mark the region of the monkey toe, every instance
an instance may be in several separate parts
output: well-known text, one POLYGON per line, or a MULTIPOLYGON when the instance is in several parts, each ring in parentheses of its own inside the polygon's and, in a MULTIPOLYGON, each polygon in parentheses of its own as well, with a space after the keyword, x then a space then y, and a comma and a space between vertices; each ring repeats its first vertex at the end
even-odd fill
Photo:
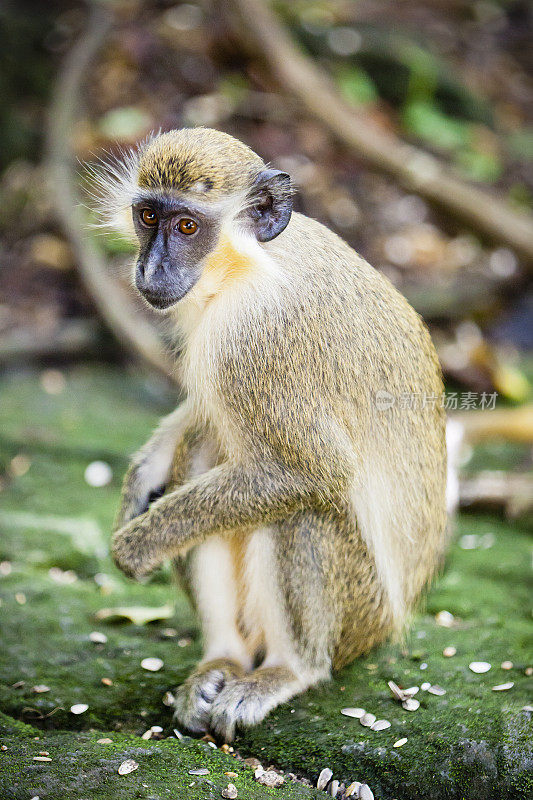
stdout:
POLYGON ((201 665, 178 689, 175 696, 175 717, 182 727, 193 734, 201 734, 206 732, 209 728, 210 713, 213 702, 228 681, 243 674, 242 667, 224 658, 201 665))
MULTIPOLYGON (((268 680, 269 674, 261 674, 261 678, 255 677, 253 673, 241 679, 233 680, 227 683, 217 695, 212 704, 210 711, 210 729, 227 743, 233 739, 237 728, 249 727, 261 722, 272 709, 295 693, 297 682, 293 674, 288 670, 283 670, 286 681, 268 680)), ((261 673, 261 669, 256 672, 261 673)))

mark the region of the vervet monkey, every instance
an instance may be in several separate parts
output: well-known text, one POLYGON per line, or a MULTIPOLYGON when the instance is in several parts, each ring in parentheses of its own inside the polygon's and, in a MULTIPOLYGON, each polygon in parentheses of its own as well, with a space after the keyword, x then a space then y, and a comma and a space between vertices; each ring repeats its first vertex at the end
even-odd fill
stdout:
POLYGON ((197 127, 157 135, 100 176, 109 223, 129 230, 139 240, 134 284, 150 305, 168 315, 181 341, 180 372, 187 399, 166 419, 134 459, 125 479, 113 546, 114 561, 128 576, 144 576, 168 558, 175 560, 201 621, 204 646, 203 661, 177 692, 176 716, 189 732, 212 731, 229 741, 238 727, 256 724, 274 707, 329 675, 403 627, 410 610, 439 563, 446 537, 446 448, 441 375, 434 347, 421 319, 389 281, 325 226, 292 210, 293 189, 288 174, 269 168, 251 149, 223 132, 197 127))

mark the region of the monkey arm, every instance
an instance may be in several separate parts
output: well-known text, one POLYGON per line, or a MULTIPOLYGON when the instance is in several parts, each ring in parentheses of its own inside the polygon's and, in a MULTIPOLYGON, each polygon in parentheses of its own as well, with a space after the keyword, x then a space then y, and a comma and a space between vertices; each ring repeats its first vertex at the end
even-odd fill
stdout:
POLYGON ((120 506, 113 529, 117 530, 147 509, 152 495, 161 493, 169 480, 171 471, 174 482, 184 479, 194 428, 189 408, 185 402, 173 412, 164 418, 149 440, 134 456, 127 471, 123 482, 120 506))
MULTIPOLYGON (((287 516, 301 507, 327 501, 326 495, 334 495, 341 487, 333 485, 340 480, 326 480, 324 475, 310 477, 303 472, 266 461, 260 464, 222 464, 195 478, 157 501, 144 513, 116 533, 113 542, 113 556, 117 565, 127 574, 134 577, 140 577, 155 568, 166 558, 174 558, 184 548, 198 543, 211 534, 247 527, 267 524, 287 516)), ((337 471, 331 468, 329 476, 337 471)))

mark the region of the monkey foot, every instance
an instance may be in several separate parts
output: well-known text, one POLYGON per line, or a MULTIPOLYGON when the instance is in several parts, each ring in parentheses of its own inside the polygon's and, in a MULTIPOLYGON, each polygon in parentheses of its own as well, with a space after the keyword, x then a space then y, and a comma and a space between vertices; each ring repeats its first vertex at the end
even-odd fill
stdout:
POLYGON ((239 678, 244 674, 242 667, 229 659, 217 659, 201 664, 176 691, 175 710, 175 717, 183 728, 195 734, 205 733, 210 728, 210 714, 213 702, 229 681, 239 678))
POLYGON ((260 668, 241 678, 229 681, 217 694, 211 705, 209 728, 227 743, 234 738, 236 728, 252 726, 261 721, 271 710, 297 693, 303 688, 290 670, 283 667, 260 668))

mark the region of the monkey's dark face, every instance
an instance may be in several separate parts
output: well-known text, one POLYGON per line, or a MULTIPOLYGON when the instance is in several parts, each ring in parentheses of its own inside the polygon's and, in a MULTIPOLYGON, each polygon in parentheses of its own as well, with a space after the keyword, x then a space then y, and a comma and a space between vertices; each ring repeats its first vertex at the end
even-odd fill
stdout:
MULTIPOLYGON (((177 303, 192 289, 201 276, 202 262, 216 247, 221 231, 221 205, 204 203, 154 190, 141 191, 132 203, 133 222, 140 246, 135 275, 136 287, 148 302, 157 309, 164 310, 177 303)), ((270 241, 286 228, 292 212, 291 185, 289 175, 278 170, 266 169, 259 173, 251 186, 242 209, 237 214, 241 226, 260 242, 270 241)))
POLYGON ((214 247, 219 236, 219 225, 207 211, 199 205, 160 195, 146 195, 135 200, 132 205, 133 220, 140 247, 135 270, 135 282, 138 290, 153 307, 163 310, 179 302, 193 287, 201 275, 201 262, 214 247))

